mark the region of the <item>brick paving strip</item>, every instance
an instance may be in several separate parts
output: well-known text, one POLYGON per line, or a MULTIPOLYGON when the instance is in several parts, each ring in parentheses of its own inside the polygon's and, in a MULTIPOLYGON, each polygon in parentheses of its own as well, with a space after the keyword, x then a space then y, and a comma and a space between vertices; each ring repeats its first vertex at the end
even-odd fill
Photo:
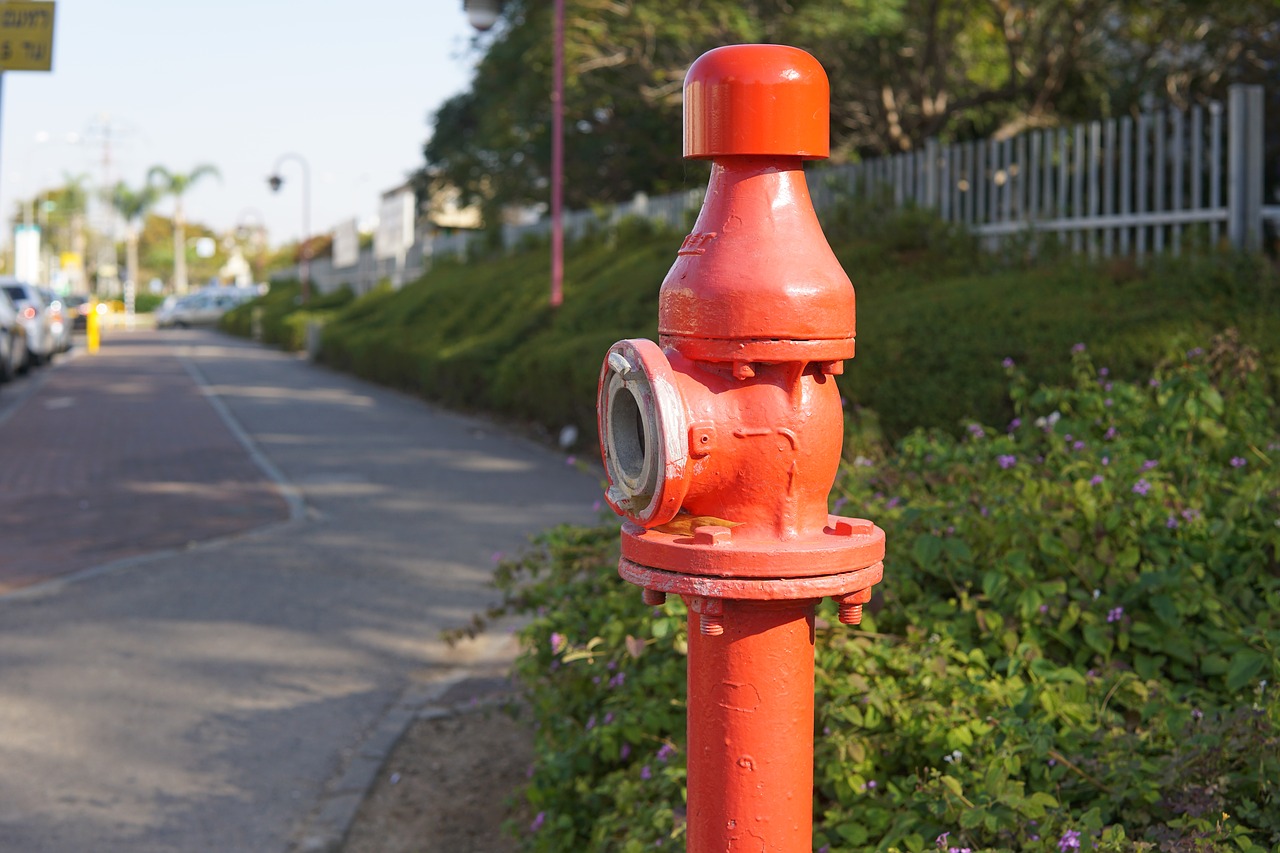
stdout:
POLYGON ((101 350, 57 366, 34 394, 0 425, 0 595, 29 585, 127 558, 239 533, 290 518, 287 502, 225 423, 176 353, 162 338, 122 335, 105 342, 101 350))

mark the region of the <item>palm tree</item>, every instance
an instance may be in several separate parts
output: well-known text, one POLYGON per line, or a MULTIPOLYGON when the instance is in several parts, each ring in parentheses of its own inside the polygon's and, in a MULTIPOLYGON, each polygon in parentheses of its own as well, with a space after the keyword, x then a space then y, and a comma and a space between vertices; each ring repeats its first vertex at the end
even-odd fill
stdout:
POLYGON ((148 171, 147 186, 156 188, 160 194, 173 196, 175 203, 173 220, 174 228, 174 265, 173 288, 175 293, 184 294, 188 290, 185 247, 185 214, 183 208, 183 197, 193 184, 207 175, 220 179, 220 173, 216 167, 208 164, 201 164, 192 169, 189 173, 172 172, 163 166, 154 166, 148 171))
POLYGON ((141 221, 159 199, 160 191, 153 185, 147 184, 137 190, 131 189, 122 182, 118 182, 112 191, 111 204, 126 223, 126 272, 125 281, 131 283, 136 287, 139 268, 139 260, 138 253, 141 221))

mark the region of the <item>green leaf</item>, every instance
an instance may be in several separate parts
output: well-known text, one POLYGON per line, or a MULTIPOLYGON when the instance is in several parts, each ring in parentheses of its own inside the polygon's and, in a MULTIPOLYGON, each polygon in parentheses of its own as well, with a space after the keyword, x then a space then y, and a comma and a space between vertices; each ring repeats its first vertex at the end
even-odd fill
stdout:
POLYGON ((947 775, 941 776, 941 781, 956 797, 963 797, 963 788, 960 782, 954 777, 947 775))
POLYGON ((1112 646, 1111 638, 1105 630, 1099 626, 1091 625, 1083 627, 1083 636, 1086 643, 1090 648, 1105 656, 1110 654, 1112 646))
POLYGON ((1269 656, 1251 649, 1240 651, 1233 655, 1229 669, 1226 676, 1226 686, 1228 690, 1235 691, 1239 690, 1256 678, 1271 661, 1269 656))
POLYGON ((912 557, 918 564, 927 569, 934 567, 942 551, 942 540, 938 537, 931 534, 924 534, 916 538, 912 546, 912 557))

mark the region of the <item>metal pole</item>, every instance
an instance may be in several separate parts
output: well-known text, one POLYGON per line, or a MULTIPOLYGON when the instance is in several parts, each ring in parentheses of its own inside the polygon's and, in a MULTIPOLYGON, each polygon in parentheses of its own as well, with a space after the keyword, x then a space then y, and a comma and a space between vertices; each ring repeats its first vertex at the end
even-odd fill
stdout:
POLYGON ((724 601, 723 634, 708 636, 700 628, 700 615, 690 612, 688 675, 688 850, 694 853, 743 849, 799 853, 812 850, 813 729, 814 711, 814 599, 793 601, 724 601))
POLYGON ((564 0, 554 0, 553 84, 552 103, 553 111, 552 134, 551 195, 552 238, 551 243, 551 284, 550 303, 553 308, 560 306, 563 300, 563 194, 564 50, 564 0))

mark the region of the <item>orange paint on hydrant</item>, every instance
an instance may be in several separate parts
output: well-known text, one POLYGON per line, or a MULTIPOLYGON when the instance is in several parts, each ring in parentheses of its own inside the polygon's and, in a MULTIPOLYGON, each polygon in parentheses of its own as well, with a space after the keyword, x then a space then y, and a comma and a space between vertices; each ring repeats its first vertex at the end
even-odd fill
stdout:
POLYGON ((828 514, 828 498, 838 470, 843 439, 843 412, 835 378, 854 354, 855 290, 825 240, 810 200, 802 161, 828 156, 829 89, 825 72, 812 56, 794 47, 742 44, 709 51, 692 65, 685 80, 685 157, 714 161, 703 210, 660 288, 658 343, 636 339, 617 342, 606 355, 599 384, 598 416, 610 505, 624 517, 620 575, 643 588, 649 605, 677 593, 687 602, 690 617, 688 728, 688 850, 692 853, 809 853, 812 848, 814 612, 823 596, 839 601, 841 622, 856 624, 883 569, 885 533, 869 521, 828 514))

